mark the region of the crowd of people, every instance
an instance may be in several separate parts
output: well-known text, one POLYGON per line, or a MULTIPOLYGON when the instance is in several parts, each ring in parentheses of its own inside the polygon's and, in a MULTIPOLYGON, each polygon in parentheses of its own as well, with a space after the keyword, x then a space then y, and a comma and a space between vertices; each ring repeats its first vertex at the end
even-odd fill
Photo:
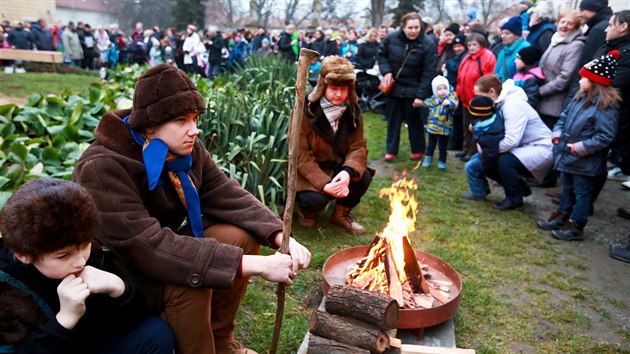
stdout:
MULTIPOLYGON (((84 51, 84 45, 118 51, 115 59, 153 65, 136 82, 132 108, 105 113, 96 130, 95 140, 78 160, 72 182, 42 178, 20 186, 0 212, 0 285, 5 286, 0 300, 25 306, 2 308, 0 318, 12 318, 0 349, 6 351, 167 353, 255 353, 234 339, 235 317, 251 276, 288 284, 310 263, 311 253, 290 235, 283 235, 280 218, 220 170, 199 138, 198 117, 206 109, 205 101, 185 72, 214 77, 224 68, 223 59, 243 62, 251 55, 278 55, 293 63, 301 46, 318 51, 316 83, 305 99, 298 155, 296 199, 299 224, 315 228, 318 213, 334 201, 331 221, 350 233, 361 234, 366 229, 350 214, 370 186, 375 171, 369 167, 362 111, 358 105, 355 68, 378 68, 389 91, 384 116, 387 121, 386 161, 398 161, 402 124, 408 127, 411 160, 422 161, 421 168, 432 168, 435 149, 439 150, 437 169, 446 170, 447 149, 455 150, 464 164, 469 189, 462 198, 482 202, 490 192, 489 178, 503 187, 505 198, 491 206, 499 211, 521 208, 533 185, 551 189, 561 182, 554 196, 560 206, 546 219, 536 224, 557 240, 584 241, 584 228, 607 179, 630 178, 630 143, 626 138, 630 124, 630 9, 613 13, 605 0, 581 0, 579 9, 556 14, 551 3, 541 0, 534 5, 522 0, 522 13, 504 19, 490 34, 471 11, 466 24, 430 25, 414 12, 403 15, 399 29, 319 30, 307 36, 290 24, 276 36, 261 29, 256 34, 243 30, 228 35, 211 31, 200 35, 195 25, 188 25, 185 32, 146 30, 138 23, 128 44, 120 32, 103 30, 103 45, 87 40, 90 26, 69 24, 57 38, 18 28, 10 29, 4 39, 12 46, 62 45, 71 66, 111 65, 101 50, 84 51), (94 331, 105 310, 124 314, 105 331, 94 331), (261 245, 278 249, 287 236, 290 254, 259 255, 261 245), (81 56, 69 57, 74 45, 81 56), (213 62, 211 48, 222 59, 213 62)), ((630 245, 609 250, 613 257, 630 263, 630 245)), ((619 208, 619 216, 630 218, 627 208, 619 208)))

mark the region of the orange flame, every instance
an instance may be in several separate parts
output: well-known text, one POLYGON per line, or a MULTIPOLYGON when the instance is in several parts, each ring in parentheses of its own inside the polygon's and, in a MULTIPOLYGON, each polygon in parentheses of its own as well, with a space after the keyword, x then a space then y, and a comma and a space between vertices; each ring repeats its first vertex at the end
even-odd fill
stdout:
POLYGON ((347 277, 348 284, 365 289, 389 295, 389 290, 385 265, 385 257, 386 249, 389 248, 401 283, 406 281, 407 277, 404 271, 405 266, 403 244, 404 237, 411 244, 408 239, 408 234, 414 231, 418 204, 413 191, 418 189, 415 180, 404 177, 395 182, 388 188, 383 188, 379 193, 380 197, 387 196, 390 202, 391 212, 388 223, 381 233, 377 233, 375 241, 371 246, 367 255, 356 264, 350 268, 347 277))

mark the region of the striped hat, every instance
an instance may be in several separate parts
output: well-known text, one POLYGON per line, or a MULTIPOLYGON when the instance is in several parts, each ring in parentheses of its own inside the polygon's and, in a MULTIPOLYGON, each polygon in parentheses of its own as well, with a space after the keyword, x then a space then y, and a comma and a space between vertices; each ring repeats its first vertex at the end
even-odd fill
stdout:
POLYGON ((494 107, 494 103, 492 99, 486 96, 477 95, 470 101, 468 110, 473 119, 478 120, 484 120, 492 116, 495 111, 494 107))
POLYGON ((610 86, 612 83, 616 73, 617 60, 619 57, 619 52, 616 50, 612 50, 606 54, 584 65, 579 72, 580 76, 584 77, 594 82, 604 86, 610 86))

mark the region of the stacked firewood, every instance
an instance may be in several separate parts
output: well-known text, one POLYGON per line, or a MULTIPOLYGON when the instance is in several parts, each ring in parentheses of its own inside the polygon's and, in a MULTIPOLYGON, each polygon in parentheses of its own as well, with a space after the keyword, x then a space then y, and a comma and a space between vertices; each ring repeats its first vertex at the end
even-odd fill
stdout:
POLYGON ((382 353, 392 345, 399 344, 391 333, 395 330, 399 315, 399 307, 396 300, 388 296, 350 286, 334 285, 328 292, 323 306, 314 311, 310 320, 310 332, 307 353, 313 354, 348 353, 382 353))

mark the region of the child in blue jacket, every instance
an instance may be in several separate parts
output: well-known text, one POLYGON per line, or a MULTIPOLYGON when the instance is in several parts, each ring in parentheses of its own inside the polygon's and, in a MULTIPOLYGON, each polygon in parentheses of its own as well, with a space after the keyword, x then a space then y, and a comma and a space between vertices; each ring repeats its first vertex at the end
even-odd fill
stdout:
POLYGON ((439 152, 438 169, 442 170, 446 169, 447 148, 449 136, 453 130, 453 116, 459 102, 458 98, 454 90, 450 85, 446 77, 438 75, 432 81, 433 96, 428 98, 423 102, 429 111, 429 116, 427 120, 426 129, 428 133, 428 145, 422 167, 427 168, 431 165, 436 145, 439 145, 439 152))
POLYGON ((588 221, 588 217, 592 202, 592 193, 594 177, 606 170, 605 158, 606 148, 613 140, 616 134, 621 98, 619 92, 611 86, 614 78, 619 52, 612 51, 584 65, 579 72, 581 78, 579 82, 580 89, 562 113, 553 130, 552 139, 554 150, 555 169, 561 172, 562 193, 558 209, 546 220, 541 220, 536 223, 542 229, 552 231, 551 236, 557 239, 568 241, 574 240, 579 241, 584 240, 583 230, 588 221))

